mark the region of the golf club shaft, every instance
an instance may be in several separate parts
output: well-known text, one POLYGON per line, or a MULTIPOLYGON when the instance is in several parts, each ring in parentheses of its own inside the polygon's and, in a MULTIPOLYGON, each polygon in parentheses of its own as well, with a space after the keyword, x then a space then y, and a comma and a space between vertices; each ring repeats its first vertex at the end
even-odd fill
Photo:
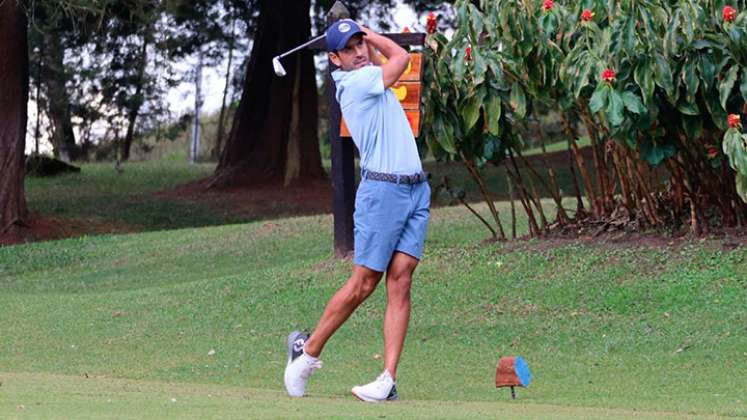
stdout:
POLYGON ((323 34, 313 39, 312 39, 305 43, 296 47, 293 49, 281 54, 275 58, 281 58, 297 51, 304 48, 313 43, 325 37, 327 35, 323 34))

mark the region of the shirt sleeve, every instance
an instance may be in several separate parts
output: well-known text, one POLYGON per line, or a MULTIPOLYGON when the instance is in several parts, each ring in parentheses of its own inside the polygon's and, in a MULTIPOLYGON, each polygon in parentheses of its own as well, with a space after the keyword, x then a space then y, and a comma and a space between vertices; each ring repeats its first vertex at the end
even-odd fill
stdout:
POLYGON ((373 65, 369 65, 360 69, 352 71, 346 82, 347 87, 352 100, 362 100, 372 96, 377 96, 383 94, 385 90, 383 79, 383 71, 380 66, 373 65))

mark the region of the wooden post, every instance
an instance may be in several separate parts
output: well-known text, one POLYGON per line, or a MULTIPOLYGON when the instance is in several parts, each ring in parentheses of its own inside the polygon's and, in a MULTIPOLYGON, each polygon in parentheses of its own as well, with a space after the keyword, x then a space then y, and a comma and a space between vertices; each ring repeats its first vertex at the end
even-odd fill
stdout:
MULTIPOLYGON (((330 75, 335 68, 332 62, 328 60, 327 89, 329 120, 329 133, 331 149, 331 174, 333 193, 334 241, 335 255, 340 258, 344 257, 353 251, 354 244, 353 237, 353 218, 355 194, 354 153, 352 141, 341 139, 339 129, 341 118, 341 111, 336 98, 336 86, 330 75)), ((348 9, 338 0, 330 10, 327 16, 328 25, 342 19, 351 17, 348 9)))

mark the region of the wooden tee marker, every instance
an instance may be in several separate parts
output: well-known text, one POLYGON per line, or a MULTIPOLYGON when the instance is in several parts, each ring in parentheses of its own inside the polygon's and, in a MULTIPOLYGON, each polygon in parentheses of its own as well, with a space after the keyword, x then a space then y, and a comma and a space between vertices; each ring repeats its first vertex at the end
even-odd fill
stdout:
MULTIPOLYGON (((422 67, 422 53, 410 53, 410 64, 398 81, 390 88, 394 93, 402 106, 415 138, 419 137, 420 132, 421 111, 420 106, 422 89, 421 85, 423 68, 422 67)), ((340 137, 352 137, 343 117, 341 121, 340 132, 340 137)))
POLYGON ((510 357, 501 357, 498 362, 496 370, 496 387, 510 387, 512 399, 516 399, 515 387, 519 386, 524 387, 528 386, 532 379, 531 373, 526 363, 522 357, 518 356, 512 356, 510 357))

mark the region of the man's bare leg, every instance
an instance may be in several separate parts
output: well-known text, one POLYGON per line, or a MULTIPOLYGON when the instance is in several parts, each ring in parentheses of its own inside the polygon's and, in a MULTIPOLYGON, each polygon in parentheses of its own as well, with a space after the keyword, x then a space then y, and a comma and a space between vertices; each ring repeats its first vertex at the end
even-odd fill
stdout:
POLYGON ((334 333, 349 317, 356 308, 374 291, 384 273, 375 271, 363 266, 355 265, 351 276, 344 286, 338 290, 328 303, 315 329, 305 345, 306 353, 314 357, 318 357, 327 341, 334 333))
POLYGON ((396 381, 396 372, 407 331, 410 316, 411 302, 410 295, 412 276, 419 261, 412 256, 396 251, 387 270, 386 284, 387 292, 387 304, 384 321, 384 356, 385 368, 391 375, 396 381))

